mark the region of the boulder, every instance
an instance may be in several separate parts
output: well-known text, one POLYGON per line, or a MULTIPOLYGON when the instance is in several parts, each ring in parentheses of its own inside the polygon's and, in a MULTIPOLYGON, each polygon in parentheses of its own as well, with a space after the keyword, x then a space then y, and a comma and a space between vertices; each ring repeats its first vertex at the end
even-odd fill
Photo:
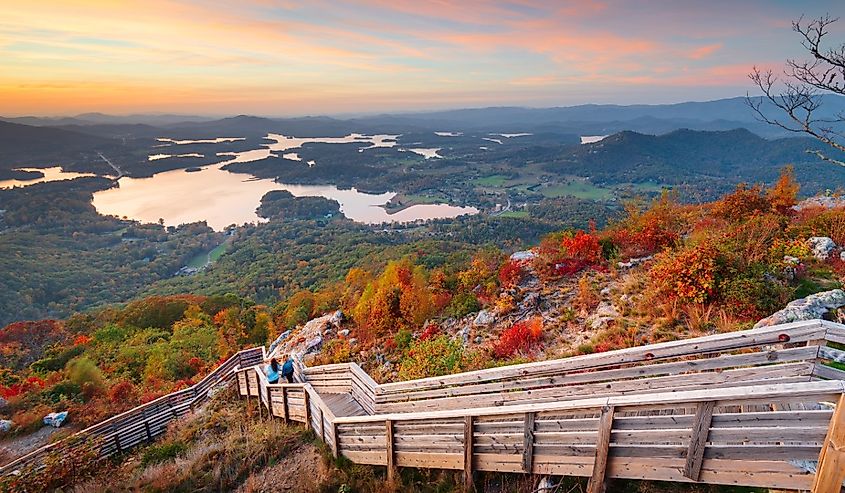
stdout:
POLYGON ((603 300, 598 306, 595 311, 595 316, 600 317, 606 317, 615 318, 619 316, 619 313, 616 307, 612 304, 603 300))
POLYGON ((780 324, 798 321, 809 320, 821 318, 830 311, 845 306, 845 292, 841 289, 835 289, 833 290, 817 293, 788 303, 785 308, 759 321, 755 324, 755 328, 780 324))
POLYGON ((649 256, 629 259, 627 262, 617 262, 617 268, 630 268, 652 259, 654 257, 650 255, 649 256))
POLYGON ((68 415, 68 411, 64 411, 60 412, 56 412, 50 413, 43 418, 43 423, 46 425, 52 426, 56 428, 60 427, 66 419, 68 415))
POLYGON ((338 330, 338 335, 342 337, 346 337, 349 335, 350 331, 349 329, 343 329, 339 331, 338 330))
POLYGON ((810 237, 808 241, 816 258, 821 260, 825 260, 829 257, 831 252, 837 247, 835 243, 830 237, 810 237))
POLYGON ((529 261, 534 259, 537 255, 535 252, 529 250, 523 251, 514 252, 510 257, 511 260, 516 261, 529 261))
POLYGON ((490 311, 486 310, 481 310, 477 315, 473 321, 473 326, 478 327, 485 327, 493 325, 496 321, 496 317, 494 313, 490 311))
POLYGON ((329 323, 336 326, 342 323, 344 319, 344 315, 342 311, 338 310, 335 312, 329 317, 328 322, 329 323))
POLYGON ((804 200, 792 207, 793 210, 800 211, 807 208, 813 208, 822 207, 827 209, 845 206, 845 198, 841 197, 825 196, 820 196, 816 197, 812 197, 804 200))
POLYGON ((319 351, 322 346, 323 340, 322 336, 318 335, 311 339, 306 343, 305 348, 305 352, 308 353, 314 351, 319 351))
POLYGON ((0 432, 8 432, 12 429, 14 425, 13 421, 2 419, 4 420, 0 420, 0 432))

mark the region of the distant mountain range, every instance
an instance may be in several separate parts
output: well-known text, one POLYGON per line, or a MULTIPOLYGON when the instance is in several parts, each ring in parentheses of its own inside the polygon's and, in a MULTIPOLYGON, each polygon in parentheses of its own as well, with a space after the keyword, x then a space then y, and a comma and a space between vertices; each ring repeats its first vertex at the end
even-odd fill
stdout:
MULTIPOLYGON (((583 135, 605 135, 627 130, 652 134, 663 134, 682 128, 697 130, 727 130, 745 128, 766 138, 785 135, 784 131, 758 121, 742 96, 711 101, 650 105, 601 105, 593 104, 548 108, 496 107, 427 112, 384 114, 353 118, 335 118, 324 116, 288 118, 275 118, 241 115, 222 119, 192 115, 138 115, 118 116, 92 113, 60 118, 28 117, 0 118, 8 122, 37 126, 55 126, 97 135, 112 136, 130 133, 137 136, 154 134, 162 129, 185 136, 195 135, 200 132, 239 133, 249 135, 271 132, 282 132, 299 136, 336 135, 353 131, 392 132, 423 130, 470 130, 500 132, 548 132, 583 135)), ((818 117, 829 118, 845 112, 845 97, 824 95, 818 117)), ((773 115, 778 115, 776 108, 767 103, 764 108, 773 115)))

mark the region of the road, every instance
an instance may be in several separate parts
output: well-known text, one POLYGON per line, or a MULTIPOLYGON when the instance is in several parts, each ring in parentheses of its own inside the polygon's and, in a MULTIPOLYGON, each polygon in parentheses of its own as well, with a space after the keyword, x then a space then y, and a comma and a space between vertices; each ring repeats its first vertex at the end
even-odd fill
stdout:
POLYGON ((124 174, 120 168, 114 164, 100 152, 98 152, 98 155, 110 166, 114 169, 117 174, 117 175, 114 180, 117 180, 121 178, 124 174))

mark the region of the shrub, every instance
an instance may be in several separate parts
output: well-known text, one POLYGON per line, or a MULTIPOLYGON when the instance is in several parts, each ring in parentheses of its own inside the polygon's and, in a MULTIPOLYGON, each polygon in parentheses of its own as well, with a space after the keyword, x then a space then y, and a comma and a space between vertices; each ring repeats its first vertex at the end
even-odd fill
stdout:
POLYGON ((587 274, 583 274, 579 279, 575 298, 573 302, 574 305, 585 313, 594 308, 600 303, 600 297, 598 291, 587 274))
POLYGON ((695 247, 675 253, 661 254, 649 274, 651 279, 655 286, 657 294, 670 300, 693 303, 703 303, 712 298, 715 293, 717 282, 716 276, 718 252, 714 247, 708 244, 702 244, 695 247))
POLYGON ((439 325, 435 323, 429 323, 421 333, 418 338, 418 340, 423 341, 433 338, 441 332, 441 329, 439 325))
POLYGON ((772 210, 772 204, 760 185, 750 187, 744 183, 740 183, 732 193, 726 195, 720 200, 715 203, 712 211, 715 216, 731 221, 740 221, 748 218, 755 214, 767 212, 772 210))
POLYGON ((471 313, 479 311, 481 308, 481 304, 477 297, 472 292, 462 292, 455 295, 451 300, 446 309, 446 314, 452 317, 459 318, 471 313))
POLYGON ((522 263, 514 260, 507 260, 501 267, 498 274, 498 277, 500 285, 503 289, 508 289, 517 286, 522 279, 524 274, 522 263))
POLYGON ((498 340, 495 344, 493 350, 494 355, 498 358, 508 358, 518 353, 528 353, 540 343, 542 338, 542 319, 536 317, 531 319, 515 323, 509 328, 502 332, 498 340))
POLYGON ((790 164, 783 169, 777 181, 767 192, 767 197, 774 210, 781 214, 787 214, 791 212, 791 208, 797 203, 797 196, 800 186, 795 180, 793 167, 790 164))
POLYGON ((187 450, 186 444, 180 441, 175 441, 158 444, 154 444, 148 447, 144 452, 141 459, 141 463, 145 467, 152 464, 156 464, 168 461, 184 455, 187 450))
POLYGON ((33 363, 30 367, 33 370, 39 372, 49 372, 62 370, 70 360, 80 355, 85 351, 85 347, 77 345, 67 349, 55 356, 41 359, 33 363))
POLYGON ((724 305, 724 309, 731 315, 744 319, 756 319, 767 316, 776 311, 786 303, 788 296, 787 290, 777 282, 766 279, 765 267, 758 265, 751 269, 738 272, 725 278, 721 283, 719 289, 721 299, 724 305))
POLYGON ((84 394, 89 398, 102 392, 105 387, 104 379, 101 370, 97 367, 95 363, 86 357, 79 357, 69 362, 66 368, 67 372, 67 376, 70 381, 81 387, 84 394))
POLYGON ((399 371, 400 380, 408 380, 450 374, 459 371, 462 362, 463 348, 461 342, 450 340, 445 334, 431 339, 415 341, 411 346, 401 364, 399 371))

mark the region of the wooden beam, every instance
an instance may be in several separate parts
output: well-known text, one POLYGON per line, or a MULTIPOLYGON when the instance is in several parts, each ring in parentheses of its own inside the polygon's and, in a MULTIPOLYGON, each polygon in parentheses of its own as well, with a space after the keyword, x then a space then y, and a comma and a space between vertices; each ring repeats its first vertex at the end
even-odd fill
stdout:
POLYGON ((611 432, 613 424, 614 406, 604 406, 601 410, 596 448, 592 474, 587 487, 587 493, 603 493, 605 490, 605 478, 607 466, 611 432))
POLYGON ((268 386, 266 389, 266 396, 268 404, 268 417, 270 418, 274 417, 273 404, 272 399, 271 388, 268 386))
POLYGON ((287 395, 287 387, 282 387, 282 397, 283 413, 283 417, 285 424, 289 423, 289 415, 287 395))
POLYGON ((698 481, 700 477, 704 454, 709 434, 712 419, 713 411, 715 407, 715 401, 698 403, 692 429, 690 442, 687 453, 686 461, 683 472, 684 476, 694 481, 698 481))
POLYGON ((304 408, 305 424, 307 429, 309 430, 313 429, 311 421, 310 405, 310 401, 309 392, 307 388, 303 388, 304 402, 304 408))
POLYGON ((333 457, 337 458, 339 454, 338 434, 337 431, 337 424, 332 421, 331 424, 332 448, 333 457))
POLYGON ((258 374, 258 370, 254 370, 255 376, 256 391, 258 411, 259 413, 259 418, 262 416, 260 388, 260 378, 258 374))
POLYGON ((325 427, 324 412, 322 406, 318 406, 319 414, 319 419, 320 437, 323 441, 324 443, 326 442, 325 427))
POLYGON ((827 435, 819 456, 819 462, 811 493, 839 493, 845 478, 845 394, 841 394, 828 429, 827 435))
POLYGON ((464 485, 466 491, 474 491, 473 468, 473 416, 466 416, 464 424, 464 485))
POLYGON ((525 473, 532 473, 533 457, 535 418, 536 414, 533 412, 525 413, 524 420, 523 454, 522 457, 522 468, 525 473))
POLYGON ((394 447, 394 434, 393 421, 389 420, 385 420, 386 446, 387 477, 387 482, 393 484, 396 478, 395 452, 394 447))

